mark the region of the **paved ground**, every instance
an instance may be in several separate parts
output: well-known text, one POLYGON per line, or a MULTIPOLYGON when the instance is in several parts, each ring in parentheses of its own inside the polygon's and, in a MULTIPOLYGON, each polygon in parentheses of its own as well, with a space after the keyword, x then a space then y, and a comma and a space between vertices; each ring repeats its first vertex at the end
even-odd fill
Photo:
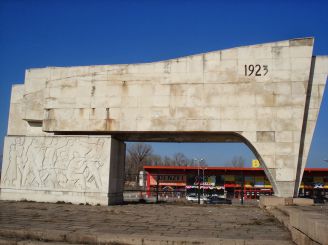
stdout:
POLYGON ((61 242, 90 243, 125 244, 155 244, 155 242, 146 243, 147 237, 158 241, 165 238, 172 241, 164 244, 186 244, 198 241, 205 244, 292 244, 290 234, 281 224, 258 207, 250 206, 240 206, 224 205, 210 206, 159 204, 136 204, 105 207, 62 204, 36 203, 32 202, 14 202, 0 201, 0 235, 4 241, 25 240, 30 239, 61 242), (178 240, 183 243, 173 243, 178 240), (109 243, 115 240, 117 243, 109 243), (14 237, 12 240, 7 237, 14 237))

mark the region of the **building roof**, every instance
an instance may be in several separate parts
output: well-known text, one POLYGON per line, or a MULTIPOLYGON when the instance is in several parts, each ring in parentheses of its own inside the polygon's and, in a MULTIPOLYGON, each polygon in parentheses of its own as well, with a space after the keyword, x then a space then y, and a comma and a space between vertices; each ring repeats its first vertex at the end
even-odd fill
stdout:
MULTIPOLYGON (((213 167, 207 166, 203 167, 193 166, 144 166, 144 170, 191 170, 196 170, 200 169, 211 170, 230 171, 264 171, 264 169, 262 168, 242 167, 213 167)), ((328 168, 305 168, 304 172, 327 172, 328 174, 328 168)))

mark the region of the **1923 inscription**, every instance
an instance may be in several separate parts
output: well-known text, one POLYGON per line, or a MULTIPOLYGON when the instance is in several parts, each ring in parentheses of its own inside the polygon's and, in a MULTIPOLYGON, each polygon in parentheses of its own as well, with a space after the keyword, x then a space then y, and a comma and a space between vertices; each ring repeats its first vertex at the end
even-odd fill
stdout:
POLYGON ((244 66, 245 72, 245 76, 253 76, 251 75, 258 76, 266 76, 268 72, 268 65, 260 65, 258 64, 254 65, 250 64, 252 65, 246 65, 244 66))

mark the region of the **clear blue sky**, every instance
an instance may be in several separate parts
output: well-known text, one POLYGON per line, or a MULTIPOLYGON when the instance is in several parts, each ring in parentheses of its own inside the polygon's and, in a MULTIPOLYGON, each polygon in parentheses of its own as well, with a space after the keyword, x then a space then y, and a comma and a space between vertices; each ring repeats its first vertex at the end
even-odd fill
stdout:
MULTIPOLYGON (((314 55, 328 55, 328 1, 264 1, 186 1, 104 1, 91 1, 58 0, 54 1, 18 0, 0 0, 0 96, 1 100, 0 113, 0 144, 1 150, 7 127, 11 85, 24 82, 24 69, 51 66, 68 66, 149 62, 233 47, 282 40, 299 37, 315 36, 314 55)), ((179 150, 190 157, 205 157, 210 164, 221 164, 229 160, 235 155, 243 155, 249 162, 252 158, 252 153, 241 144, 154 144, 155 153, 171 155, 179 150)), ((328 157, 328 95, 326 90, 307 166, 321 167, 325 165, 322 160, 328 157)))

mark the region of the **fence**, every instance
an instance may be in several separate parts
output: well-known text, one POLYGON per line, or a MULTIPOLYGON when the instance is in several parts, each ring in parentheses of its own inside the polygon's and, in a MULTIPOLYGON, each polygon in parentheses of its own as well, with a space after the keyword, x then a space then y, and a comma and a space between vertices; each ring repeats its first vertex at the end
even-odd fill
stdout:
POLYGON ((129 202, 130 201, 140 201, 155 202, 164 201, 169 202, 184 201, 186 196, 186 192, 185 185, 182 181, 174 182, 169 183, 167 179, 166 180, 167 175, 161 175, 151 176, 156 180, 148 180, 143 176, 129 174, 131 175, 126 175, 124 186, 124 200, 129 202))
POLYGON ((210 200, 214 197, 224 199, 229 201, 222 200, 223 203, 250 204, 256 204, 261 195, 273 195, 272 189, 265 189, 250 187, 248 182, 241 175, 233 182, 229 180, 224 181, 218 177, 202 175, 168 174, 162 174, 150 173, 152 174, 134 175, 127 175, 126 178, 124 192, 124 199, 128 202, 142 201, 147 202, 194 202, 198 203, 207 202, 211 203, 210 200))

